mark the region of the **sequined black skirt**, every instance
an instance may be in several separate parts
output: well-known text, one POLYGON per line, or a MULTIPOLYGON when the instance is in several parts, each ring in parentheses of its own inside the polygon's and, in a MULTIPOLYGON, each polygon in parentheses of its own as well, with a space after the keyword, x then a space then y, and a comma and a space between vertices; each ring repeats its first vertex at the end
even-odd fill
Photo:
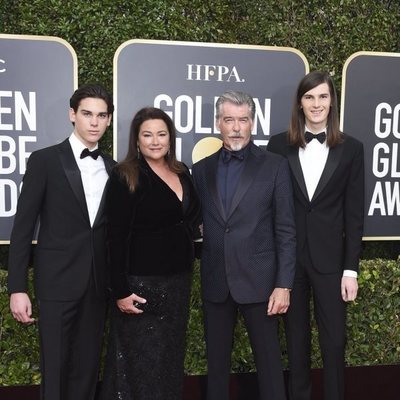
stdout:
POLYGON ((142 314, 136 315, 121 313, 114 303, 111 307, 110 316, 110 331, 106 361, 100 397, 101 400, 182 400, 183 369, 185 348, 185 340, 188 317, 191 277, 190 271, 185 273, 169 276, 133 276, 129 278, 132 292, 147 299, 147 305, 142 314))

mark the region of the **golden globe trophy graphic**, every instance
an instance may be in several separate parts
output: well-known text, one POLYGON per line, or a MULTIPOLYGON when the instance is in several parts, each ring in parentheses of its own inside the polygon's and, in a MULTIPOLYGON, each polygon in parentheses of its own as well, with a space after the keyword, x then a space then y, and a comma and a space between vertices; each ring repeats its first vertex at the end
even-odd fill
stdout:
POLYGON ((197 142, 192 151, 192 160, 193 164, 210 155, 218 151, 222 146, 222 140, 218 138, 214 137, 207 137, 197 142))

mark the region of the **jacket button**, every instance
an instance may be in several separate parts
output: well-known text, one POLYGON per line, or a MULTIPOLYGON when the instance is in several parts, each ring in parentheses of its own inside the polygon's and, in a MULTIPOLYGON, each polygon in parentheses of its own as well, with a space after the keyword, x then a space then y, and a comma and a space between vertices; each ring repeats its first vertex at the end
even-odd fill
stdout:
POLYGON ((229 227, 228 229, 227 227, 225 230, 225 233, 229 233, 230 231, 229 227))

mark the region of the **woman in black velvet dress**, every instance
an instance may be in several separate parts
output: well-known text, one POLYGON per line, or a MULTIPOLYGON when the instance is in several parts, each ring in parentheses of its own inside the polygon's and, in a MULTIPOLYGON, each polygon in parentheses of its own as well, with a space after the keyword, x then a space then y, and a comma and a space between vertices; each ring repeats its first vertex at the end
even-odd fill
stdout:
POLYGON ((194 256, 193 245, 193 234, 199 217, 199 203, 187 167, 176 160, 175 153, 176 136, 173 123, 166 113, 157 108, 144 108, 136 114, 131 124, 128 153, 124 161, 117 165, 110 178, 106 200, 108 240, 110 260, 110 278, 112 293, 115 303, 111 311, 110 334, 101 395, 102 400, 177 400, 182 398, 183 366, 191 280, 191 269, 194 256))

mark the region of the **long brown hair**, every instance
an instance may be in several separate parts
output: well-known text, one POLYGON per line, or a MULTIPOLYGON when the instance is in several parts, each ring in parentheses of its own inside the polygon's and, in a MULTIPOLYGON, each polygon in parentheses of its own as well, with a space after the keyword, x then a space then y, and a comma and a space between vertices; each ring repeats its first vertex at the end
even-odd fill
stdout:
POLYGON ((116 168, 120 175, 125 179, 130 191, 133 192, 137 186, 139 173, 139 158, 142 157, 138 149, 138 140, 141 126, 145 121, 153 119, 159 119, 164 121, 167 127, 169 134, 170 146, 168 154, 164 156, 170 170, 175 173, 180 173, 184 171, 183 165, 176 158, 175 152, 176 148, 176 133, 174 125, 170 117, 161 109, 152 107, 145 107, 138 111, 131 122, 129 140, 128 151, 125 159, 118 164, 116 168))
POLYGON ((293 104, 291 118, 288 131, 289 143, 294 146, 304 148, 305 146, 304 132, 305 126, 305 118, 303 110, 301 106, 301 100, 304 94, 321 84, 326 83, 329 88, 331 100, 331 105, 327 123, 327 143, 328 147, 332 148, 343 141, 343 135, 339 127, 339 122, 337 98, 336 91, 332 79, 328 73, 319 71, 313 71, 306 75, 299 83, 293 104))

